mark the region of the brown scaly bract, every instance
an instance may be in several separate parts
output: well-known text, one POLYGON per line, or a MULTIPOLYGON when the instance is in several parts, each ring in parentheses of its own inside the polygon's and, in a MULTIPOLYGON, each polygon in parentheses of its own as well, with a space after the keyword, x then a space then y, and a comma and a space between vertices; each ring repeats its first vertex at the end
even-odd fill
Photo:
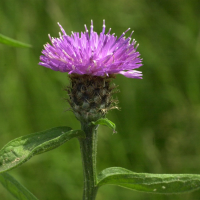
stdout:
POLYGON ((68 93, 69 97, 68 101, 77 119, 82 122, 86 122, 88 123, 92 121, 96 121, 101 118, 105 117, 106 113, 110 110, 112 109, 119 108, 115 105, 117 104, 117 100, 113 99, 112 94, 117 91, 116 90, 116 86, 113 84, 111 84, 112 79, 116 77, 113 75, 103 77, 86 75, 71 74, 69 77, 71 81, 71 85, 66 89, 68 93))

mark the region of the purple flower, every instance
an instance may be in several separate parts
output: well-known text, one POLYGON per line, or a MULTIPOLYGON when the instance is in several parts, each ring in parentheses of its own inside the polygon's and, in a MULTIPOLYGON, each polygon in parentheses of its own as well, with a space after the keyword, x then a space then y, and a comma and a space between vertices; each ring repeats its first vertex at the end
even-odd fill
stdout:
POLYGON ((141 65, 142 67, 140 55, 136 50, 138 46, 135 40, 131 42, 131 38, 133 31, 127 39, 124 37, 126 32, 130 30, 130 28, 128 29, 118 38, 112 34, 110 34, 111 28, 106 35, 105 32, 105 19, 103 22, 103 27, 102 31, 99 35, 93 31, 93 21, 91 21, 90 35, 87 28, 85 24, 85 32, 80 34, 75 32, 71 36, 67 35, 65 31, 59 23, 58 24, 63 34, 59 33, 60 38, 54 38, 49 35, 50 40, 52 44, 47 43, 44 47, 43 54, 40 58, 41 62, 38 64, 56 71, 67 72, 70 74, 77 74, 81 75, 85 74, 93 76, 109 76, 109 74, 121 74, 129 78, 142 78, 142 72, 133 69, 139 68, 141 65))

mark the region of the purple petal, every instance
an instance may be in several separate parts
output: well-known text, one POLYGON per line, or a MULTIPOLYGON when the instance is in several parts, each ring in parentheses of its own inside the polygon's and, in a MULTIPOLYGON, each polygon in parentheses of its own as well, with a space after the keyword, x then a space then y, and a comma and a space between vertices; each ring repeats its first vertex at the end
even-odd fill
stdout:
POLYGON ((133 78, 142 79, 142 72, 135 70, 132 70, 128 71, 121 71, 117 73, 120 74, 121 74, 128 78, 133 78))
POLYGON ((103 24, 102 32, 98 35, 93 29, 93 21, 91 21, 90 34, 85 24, 85 32, 80 34, 73 31, 71 36, 67 35, 65 31, 62 26, 58 23, 62 33, 59 33, 60 38, 54 38, 49 35, 49 38, 52 44, 47 43, 44 47, 43 54, 40 58, 41 62, 38 64, 56 71, 71 73, 83 74, 87 74, 93 76, 102 76, 112 74, 121 74, 129 78, 141 78, 142 74, 140 71, 133 70, 142 66, 142 60, 140 56, 139 52, 136 51, 138 46, 133 38, 132 43, 130 43, 133 32, 131 34, 126 40, 125 36, 126 32, 130 30, 130 28, 128 29, 118 38, 112 34, 110 34, 111 28, 106 35, 105 33, 106 31, 105 21, 104 19, 103 24))

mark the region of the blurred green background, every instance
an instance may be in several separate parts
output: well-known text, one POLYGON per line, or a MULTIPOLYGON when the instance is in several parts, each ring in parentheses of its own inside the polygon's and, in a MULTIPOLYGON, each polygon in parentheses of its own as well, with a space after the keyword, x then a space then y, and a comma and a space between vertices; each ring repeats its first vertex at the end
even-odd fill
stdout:
MULTIPOLYGON (((23 135, 48 129, 56 126, 67 125, 76 129, 81 127, 78 122, 70 111, 66 111, 69 106, 65 100, 67 96, 64 90, 68 83, 67 74, 53 71, 38 65, 39 59, 43 45, 49 41, 47 34, 57 38, 59 30, 57 22, 62 25, 67 33, 84 31, 84 24, 90 25, 90 19, 94 20, 94 31, 101 32, 103 19, 106 20, 107 30, 111 27, 118 37, 129 27, 135 31, 133 36, 140 44, 139 48, 144 66, 140 68, 144 75, 143 80, 134 80, 118 75, 115 83, 119 85, 121 92, 116 95, 119 100, 120 111, 115 110, 110 112, 107 117, 117 124, 117 134, 112 134, 111 130, 105 127, 100 127, 99 132, 98 161, 98 171, 111 166, 120 166, 136 172, 161 173, 200 173, 200 37, 200 0, 166 0, 162 1, 150 0, 103 0, 99 1, 85 0, 76 0, 72 1, 66 0, 0 0, 0 33, 13 38, 33 45, 32 49, 15 48, 0 44, 0 149, 10 140, 23 135)), ((73 200, 81 199, 83 183, 81 161, 78 141, 74 139, 57 149, 35 157, 20 167, 11 171, 12 175, 22 183, 41 200, 62 200, 66 199, 73 200)), ((125 189, 114 186, 105 186, 99 189, 97 200, 134 200, 195 200, 200 199, 200 191, 181 195, 162 195, 146 194, 125 189)), ((15 199, 0 185, 0 199, 5 200, 15 199)))

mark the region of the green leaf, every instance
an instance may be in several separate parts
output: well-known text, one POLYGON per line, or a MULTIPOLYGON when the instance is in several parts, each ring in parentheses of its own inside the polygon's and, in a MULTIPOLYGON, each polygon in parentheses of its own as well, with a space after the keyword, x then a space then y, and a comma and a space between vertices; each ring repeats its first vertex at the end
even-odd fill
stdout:
POLYGON ((22 185, 15 179, 10 175, 7 173, 4 173, 0 174, 0 181, 5 188, 17 199, 20 200, 38 200, 35 196, 22 185))
POLYGON ((117 167, 111 167, 113 168, 108 168, 99 173, 98 178, 98 182, 97 186, 101 186, 107 184, 117 185, 126 188, 136 190, 136 191, 147 192, 158 194, 171 194, 187 192, 199 189, 200 187, 200 175, 190 174, 157 174, 139 173, 135 173, 126 169, 117 167))
POLYGON ((115 128, 116 130, 116 125, 111 121, 106 118, 102 118, 96 121, 97 122, 92 122, 92 124, 97 125, 103 125, 108 127, 112 129, 114 134, 115 132, 116 134, 115 128))
POLYGON ((31 45, 24 43, 21 42, 8 37, 1 34, 0 35, 0 43, 16 47, 29 47, 30 49, 31 45))
POLYGON ((75 137, 84 137, 85 133, 81 130, 71 130, 71 128, 67 127, 57 127, 41 132, 35 133, 20 137, 11 141, 3 147, 0 151, 0 173, 3 172, 7 171, 20 165, 27 161, 33 156, 37 154, 43 153, 47 151, 51 150, 61 145, 71 139, 75 137))

